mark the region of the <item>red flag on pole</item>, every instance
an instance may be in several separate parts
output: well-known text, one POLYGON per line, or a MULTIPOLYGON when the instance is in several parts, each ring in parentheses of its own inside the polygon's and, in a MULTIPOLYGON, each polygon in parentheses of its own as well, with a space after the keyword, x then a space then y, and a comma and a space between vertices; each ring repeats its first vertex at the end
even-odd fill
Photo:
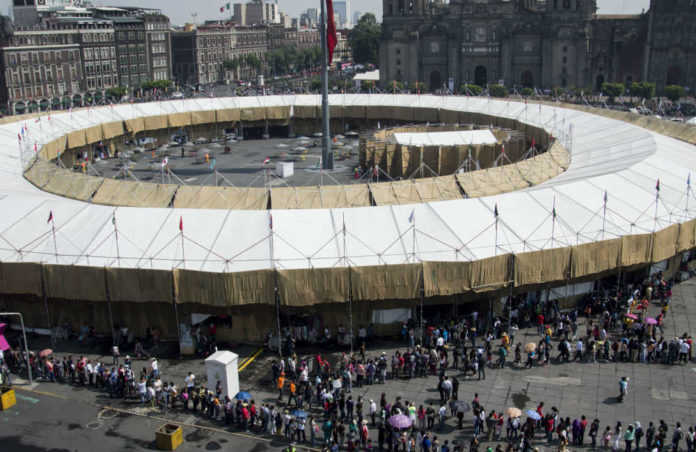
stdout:
POLYGON ((224 11, 224 7, 220 7, 220 13, 223 13, 224 11))
POLYGON ((327 36, 328 60, 328 64, 331 65, 334 51, 338 41, 336 32, 336 28, 334 19, 334 15, 333 4, 332 0, 326 0, 327 12, 327 30, 326 28, 327 36))
POLYGON ((183 217, 180 217, 180 221, 179 226, 180 231, 183 232, 183 217))
POLYGON ((52 222, 54 217, 53 216, 52 210, 51 212, 50 210, 49 216, 47 222, 47 223, 51 223, 52 222))

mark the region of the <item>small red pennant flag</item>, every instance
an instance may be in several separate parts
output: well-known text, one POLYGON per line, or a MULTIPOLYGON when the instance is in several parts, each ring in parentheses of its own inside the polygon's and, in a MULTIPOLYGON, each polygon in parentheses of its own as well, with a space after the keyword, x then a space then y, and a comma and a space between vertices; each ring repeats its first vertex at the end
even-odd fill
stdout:
POLYGON ((54 218, 53 216, 53 212, 51 211, 50 210, 49 216, 47 222, 47 223, 51 223, 52 222, 54 218))
POLYGON ((183 231, 183 218, 181 217, 180 216, 179 229, 182 233, 183 231))

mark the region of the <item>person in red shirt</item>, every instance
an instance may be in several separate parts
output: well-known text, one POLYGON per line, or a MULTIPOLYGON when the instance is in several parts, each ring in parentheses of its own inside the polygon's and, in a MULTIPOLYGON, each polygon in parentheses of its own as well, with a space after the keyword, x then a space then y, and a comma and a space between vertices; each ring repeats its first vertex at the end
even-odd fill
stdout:
POLYGON ((244 427, 245 431, 249 432, 249 426, 250 414, 249 409, 248 409, 246 404, 245 403, 242 407, 242 415, 244 427))
POLYGON ((588 422, 585 416, 584 415, 581 417, 580 428, 579 441, 579 445, 582 446, 584 441, 584 437, 586 430, 588 422))
POLYGON ((544 403, 545 402, 540 402, 536 409, 536 411, 542 419, 544 416, 543 411, 544 403))
POLYGON ((540 314, 537 315, 537 326, 538 334, 541 335, 543 334, 544 326, 544 315, 540 313, 540 314))

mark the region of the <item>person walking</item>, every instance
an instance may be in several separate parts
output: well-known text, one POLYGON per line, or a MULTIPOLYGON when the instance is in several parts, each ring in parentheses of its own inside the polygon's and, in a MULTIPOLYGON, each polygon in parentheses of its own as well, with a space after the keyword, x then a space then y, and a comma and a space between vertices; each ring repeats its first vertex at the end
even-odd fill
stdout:
POLYGON ((618 403, 622 403, 625 396, 626 396, 628 389, 628 381, 629 381, 628 377, 623 376, 619 382, 619 388, 620 394, 619 392, 618 403))

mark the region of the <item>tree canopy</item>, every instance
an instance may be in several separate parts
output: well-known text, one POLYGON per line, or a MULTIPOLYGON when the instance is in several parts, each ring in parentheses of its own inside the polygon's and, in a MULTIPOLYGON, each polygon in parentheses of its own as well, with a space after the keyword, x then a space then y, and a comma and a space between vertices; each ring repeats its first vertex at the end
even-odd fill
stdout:
POLYGON ((359 64, 372 64, 377 65, 379 57, 378 53, 379 49, 379 42, 381 38, 381 28, 374 15, 375 14, 367 13, 361 17, 359 21, 350 32, 348 38, 348 43, 352 51, 354 61, 359 64))

